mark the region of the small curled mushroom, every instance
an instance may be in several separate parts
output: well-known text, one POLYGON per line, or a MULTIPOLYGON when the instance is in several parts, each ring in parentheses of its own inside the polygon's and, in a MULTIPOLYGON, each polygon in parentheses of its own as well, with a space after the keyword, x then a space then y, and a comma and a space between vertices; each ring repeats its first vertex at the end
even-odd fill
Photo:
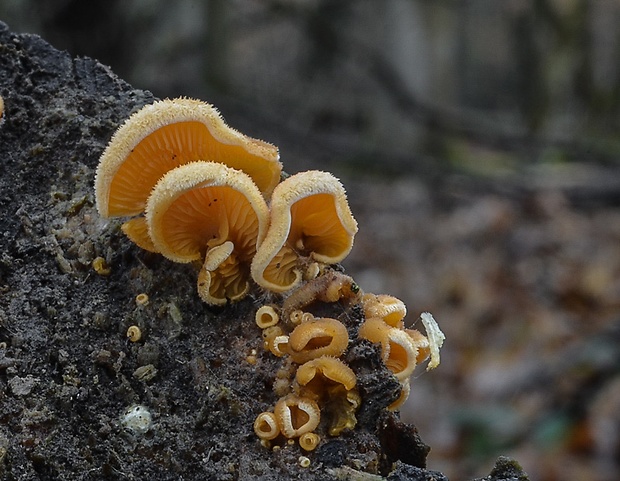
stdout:
POLYGON ((92 262, 92 266, 96 273, 101 276, 107 276, 111 274, 111 270, 104 258, 99 256, 94 258, 92 262))
POLYGON ((367 293, 362 296, 362 303, 366 318, 380 318, 388 325, 402 329, 405 326, 403 320, 406 315, 407 311, 405 304, 399 299, 393 296, 381 294, 382 295, 367 293))
POLYGON ((279 429, 275 414, 271 412, 261 412, 257 417, 254 423, 254 430, 257 436, 262 440, 271 440, 276 438, 280 433, 280 429, 279 429))
POLYGON ((256 323, 260 329, 264 329, 268 327, 275 326, 279 321, 279 316, 277 312, 273 306, 269 305, 264 305, 259 308, 256 313, 255 318, 256 323))
POLYGON ((291 332, 288 343, 289 353, 294 362, 301 363, 314 359, 324 355, 333 356, 341 356, 347 348, 349 339, 346 327, 339 320, 328 318, 320 318, 316 319, 312 318, 312 320, 304 321, 291 332))
POLYGON ((410 391, 410 379, 407 379, 401 383, 401 391, 399 396, 393 403, 389 405, 387 409, 391 411, 395 411, 399 410, 409 397, 410 391))
POLYGON ((318 397, 324 397, 325 391, 329 384, 336 385, 341 385, 345 391, 350 391, 355 388, 357 380, 355 374, 349 366, 339 359, 328 356, 323 356, 309 361, 301 365, 297 370, 295 379, 300 386, 310 390, 318 397))
POLYGON ((417 348, 411 338, 406 332, 388 325, 381 319, 377 318, 366 319, 360 328, 359 333, 360 337, 381 345, 382 359, 384 363, 392 372, 398 380, 402 382, 412 374, 417 364, 417 348))
POLYGON ((142 333, 140 328, 135 325, 133 325, 128 328, 126 335, 127 339, 131 342, 136 342, 140 341, 142 337, 142 333))
POLYGON ((320 409, 316 402, 311 399, 290 394, 278 401, 275 406, 274 413, 282 434, 288 438, 294 438, 315 430, 319 423, 320 419, 320 409))
POLYGON ((144 306, 148 305, 149 301, 149 297, 147 293, 141 293, 136 296, 135 301, 137 306, 144 306))
POLYGON ((268 348, 270 352, 278 357, 283 357, 288 353, 289 336, 284 335, 280 335, 271 339, 268 343, 268 348))
POLYGON ((320 441, 320 437, 318 434, 311 432, 303 434, 299 438, 299 443, 300 447, 306 451, 311 451, 315 450, 318 445, 320 441))

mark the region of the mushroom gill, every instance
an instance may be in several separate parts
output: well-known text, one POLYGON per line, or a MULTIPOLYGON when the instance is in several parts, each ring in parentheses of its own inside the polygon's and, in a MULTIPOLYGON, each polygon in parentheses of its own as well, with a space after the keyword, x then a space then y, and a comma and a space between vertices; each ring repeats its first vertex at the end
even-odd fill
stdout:
POLYGON ((285 292, 297 286, 304 276, 304 266, 316 261, 326 264, 341 262, 350 252, 357 229, 357 224, 351 213, 343 186, 332 174, 318 171, 307 171, 291 176, 279 184, 274 190, 271 201, 271 217, 270 224, 265 240, 259 248, 252 264, 252 276, 259 285, 274 292, 285 292))
POLYGON ((239 299, 245 295, 249 287, 249 267, 257 245, 264 238, 268 217, 268 208, 259 190, 247 174, 215 162, 193 162, 171 170, 158 182, 148 200, 146 208, 146 220, 154 247, 166 257, 176 262, 186 263, 196 260, 204 261, 198 279, 198 290, 201 297, 206 303, 219 305, 239 299))
POLYGON ((97 169, 95 183, 97 209, 103 217, 122 216, 134 216, 143 212, 151 190, 165 173, 181 165, 198 160, 219 162, 247 173, 267 198, 280 180, 281 165, 277 148, 265 142, 248 137, 227 126, 215 107, 205 102, 186 98, 161 100, 146 106, 134 114, 116 131, 101 157, 97 169))

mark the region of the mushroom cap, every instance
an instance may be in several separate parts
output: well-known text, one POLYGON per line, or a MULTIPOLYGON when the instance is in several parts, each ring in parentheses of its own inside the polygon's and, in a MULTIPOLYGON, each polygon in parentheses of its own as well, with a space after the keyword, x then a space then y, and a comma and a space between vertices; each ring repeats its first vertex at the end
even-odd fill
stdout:
POLYGON ((161 100, 146 106, 134 114, 116 131, 101 157, 97 169, 95 183, 96 202, 99 213, 104 217, 137 215, 143 211, 151 190, 165 173, 180 165, 199 160, 219 162, 247 173, 267 198, 280 180, 281 165, 277 148, 270 144, 244 135, 226 125, 216 108, 206 102, 185 98, 161 100))
MULTIPOLYGON (((321 357, 311 360, 301 365, 296 372, 296 380, 299 385, 309 387, 314 383, 313 390, 318 391, 324 388, 324 381, 328 380, 333 383, 342 385, 346 391, 352 390, 356 385, 356 376, 352 369, 339 359, 328 356, 321 356, 321 357)), ((315 394, 321 394, 320 391, 315 394)))
MULTIPOLYGON (((171 170, 158 182, 148 200, 146 214, 150 236, 156 249, 168 258, 176 262, 188 262, 204 258, 208 249, 231 241, 234 246, 234 250, 240 261, 249 263, 256 250, 256 245, 264 236, 268 218, 268 208, 259 190, 247 174, 218 163, 210 162, 194 162, 171 170)), ((207 268, 219 266, 224 259, 209 259, 207 268)))
POLYGON ((284 292, 293 288, 301 281, 303 274, 300 270, 299 256, 304 256, 323 263, 330 264, 342 261, 350 252, 357 229, 357 224, 350 210, 343 185, 330 173, 318 171, 306 171, 294 175, 281 182, 274 190, 271 201, 271 216, 269 228, 264 242, 260 245, 252 264, 252 275, 255 281, 264 288, 277 292, 284 292))
POLYGON ((282 434, 288 438, 298 437, 308 432, 314 431, 318 425, 320 420, 320 410, 318 404, 313 400, 308 398, 290 394, 279 400, 274 407, 274 413, 282 434))
POLYGON ((382 294, 378 295, 369 293, 363 295, 362 302, 366 318, 381 318, 387 324, 394 327, 403 328, 404 324, 403 320, 407 312, 406 305, 399 299, 393 296, 382 294))
POLYGON ((380 318, 371 318, 365 320, 359 330, 359 337, 381 345, 382 360, 386 366, 394 375, 398 380, 402 382, 412 374, 417 364, 418 350, 414 340, 404 331, 388 325, 380 318))
POLYGON ((264 235, 268 219, 268 208, 259 190, 247 174, 218 163, 208 162, 194 162, 171 170, 158 182, 147 202, 146 217, 149 235, 156 251, 176 262, 189 262, 200 259, 205 259, 198 277, 198 292, 203 301, 216 305, 225 304, 228 300, 235 301, 245 296, 249 289, 249 267, 257 245, 264 235))
POLYGON ((261 412, 257 417, 255 421, 253 426, 255 432, 259 438, 266 440, 271 440, 276 438, 280 433, 280 428, 279 428, 275 414, 270 412, 261 412))
POLYGON ((303 322, 294 329, 290 334, 288 344, 288 352, 295 363, 304 363, 311 360, 325 355, 332 356, 338 356, 342 355, 348 346, 349 339, 347 329, 340 321, 330 318, 318 318, 303 322))

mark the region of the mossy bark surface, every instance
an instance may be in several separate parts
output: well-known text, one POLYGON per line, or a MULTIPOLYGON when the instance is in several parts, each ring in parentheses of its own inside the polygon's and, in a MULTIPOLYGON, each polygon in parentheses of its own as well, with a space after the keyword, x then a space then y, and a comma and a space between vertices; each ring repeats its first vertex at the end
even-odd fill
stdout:
MULTIPOLYGON (((200 301, 196 293, 196 267, 177 264, 137 248, 120 231, 121 220, 102 220, 94 207, 93 182, 97 161, 112 133, 128 115, 155 99, 150 92, 134 89, 94 59, 70 57, 36 36, 14 34, 0 22, 0 92, 5 104, 0 136, 0 478, 11 480, 42 479, 210 479, 214 480, 245 479, 374 479, 364 472, 393 479, 444 479, 440 473, 425 470, 427 449, 414 428, 383 408, 398 396, 398 384, 381 364, 377 348, 364 341, 353 341, 345 357, 356 371, 363 402, 355 429, 335 438, 326 437, 316 451, 306 454, 294 443, 274 450, 263 447, 251 428, 258 413, 271 409, 278 398, 271 388, 282 361, 263 349, 261 333, 254 321, 255 309, 267 300, 258 289, 240 303, 214 310, 200 301), (153 417, 144 429, 128 429, 123 420, 128 408, 142 405, 153 417), (143 337, 134 343, 125 334, 131 325, 139 326, 143 337), (104 270, 93 270, 93 259, 104 258, 104 270), (135 296, 147 293, 149 303, 139 306, 135 296), (301 467, 299 456, 308 456, 311 466, 301 467), (247 359, 256 350, 256 363, 247 359)), ((353 333, 364 319, 357 306, 333 305, 334 312, 353 333)), ((503 461, 488 479, 525 479, 517 466, 503 461)))

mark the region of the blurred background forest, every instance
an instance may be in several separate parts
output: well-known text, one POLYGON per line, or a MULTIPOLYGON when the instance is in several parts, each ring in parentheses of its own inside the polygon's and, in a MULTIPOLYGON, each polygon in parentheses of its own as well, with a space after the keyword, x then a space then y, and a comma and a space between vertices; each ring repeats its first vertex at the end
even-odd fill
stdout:
POLYGON ((402 417, 418 426, 423 439, 432 447, 428 467, 446 473, 485 474, 500 453, 516 457, 534 480, 616 480, 620 469, 620 84, 620 0, 181 0, 173 2, 161 0, 2 0, 0 16, 16 32, 38 33, 57 48, 98 59, 135 87, 152 91, 158 97, 192 96, 216 104, 232 127, 278 145, 287 172, 319 168, 335 172, 347 188, 360 229, 352 255, 343 264, 366 291, 396 295, 408 304, 410 324, 424 310, 432 311, 447 335, 440 367, 433 373, 418 373, 402 417))

